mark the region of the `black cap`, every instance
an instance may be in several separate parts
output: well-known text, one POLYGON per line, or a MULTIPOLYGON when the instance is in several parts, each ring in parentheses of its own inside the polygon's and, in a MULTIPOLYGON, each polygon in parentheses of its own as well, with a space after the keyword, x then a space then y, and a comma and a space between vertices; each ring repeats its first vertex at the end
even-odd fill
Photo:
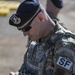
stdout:
POLYGON ((37 14, 40 9, 39 7, 39 3, 38 0, 26 0, 22 2, 19 6, 17 10, 16 14, 14 14, 10 17, 9 22, 10 25, 15 26, 21 28, 25 26, 22 26, 26 23, 27 23, 37 14))

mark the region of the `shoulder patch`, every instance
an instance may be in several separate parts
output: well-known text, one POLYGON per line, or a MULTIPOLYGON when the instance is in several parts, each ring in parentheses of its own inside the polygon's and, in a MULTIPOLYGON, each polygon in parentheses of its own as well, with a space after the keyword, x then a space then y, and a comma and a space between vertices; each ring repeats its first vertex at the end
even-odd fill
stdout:
POLYGON ((16 16, 17 15, 12 15, 10 18, 13 23, 16 24, 20 24, 21 23, 21 19, 16 16))
POLYGON ((59 56, 59 57, 56 64, 61 67, 66 69, 69 70, 73 67, 73 62, 68 58, 64 58, 66 57, 59 56))

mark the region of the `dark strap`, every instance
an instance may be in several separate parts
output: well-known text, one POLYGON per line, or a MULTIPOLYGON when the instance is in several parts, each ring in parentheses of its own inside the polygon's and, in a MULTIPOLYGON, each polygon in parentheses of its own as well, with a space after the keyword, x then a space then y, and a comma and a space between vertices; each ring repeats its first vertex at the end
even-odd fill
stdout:
POLYGON ((53 46, 58 40, 64 36, 69 37, 71 37, 75 39, 75 34, 74 33, 64 32, 65 33, 57 34, 56 38, 52 39, 51 38, 46 42, 51 46, 53 46))

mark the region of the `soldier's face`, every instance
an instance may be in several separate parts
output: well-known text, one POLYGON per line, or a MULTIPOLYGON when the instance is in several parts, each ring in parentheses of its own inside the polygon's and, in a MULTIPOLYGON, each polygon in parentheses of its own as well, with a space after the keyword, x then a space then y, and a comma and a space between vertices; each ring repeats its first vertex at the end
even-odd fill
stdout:
POLYGON ((28 31, 23 32, 24 36, 28 36, 27 35, 31 38, 31 40, 35 41, 41 38, 42 36, 42 25, 39 23, 41 23, 39 19, 36 17, 33 21, 30 26, 31 26, 31 29, 28 31))

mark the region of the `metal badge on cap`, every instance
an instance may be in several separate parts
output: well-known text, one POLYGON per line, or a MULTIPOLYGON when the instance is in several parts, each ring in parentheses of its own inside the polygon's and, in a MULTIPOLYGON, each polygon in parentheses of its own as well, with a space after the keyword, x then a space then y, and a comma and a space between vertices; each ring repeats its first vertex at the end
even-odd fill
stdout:
POLYGON ((21 23, 21 19, 19 18, 14 14, 15 15, 12 15, 10 19, 11 19, 12 22, 13 20, 14 24, 20 24, 21 23))

